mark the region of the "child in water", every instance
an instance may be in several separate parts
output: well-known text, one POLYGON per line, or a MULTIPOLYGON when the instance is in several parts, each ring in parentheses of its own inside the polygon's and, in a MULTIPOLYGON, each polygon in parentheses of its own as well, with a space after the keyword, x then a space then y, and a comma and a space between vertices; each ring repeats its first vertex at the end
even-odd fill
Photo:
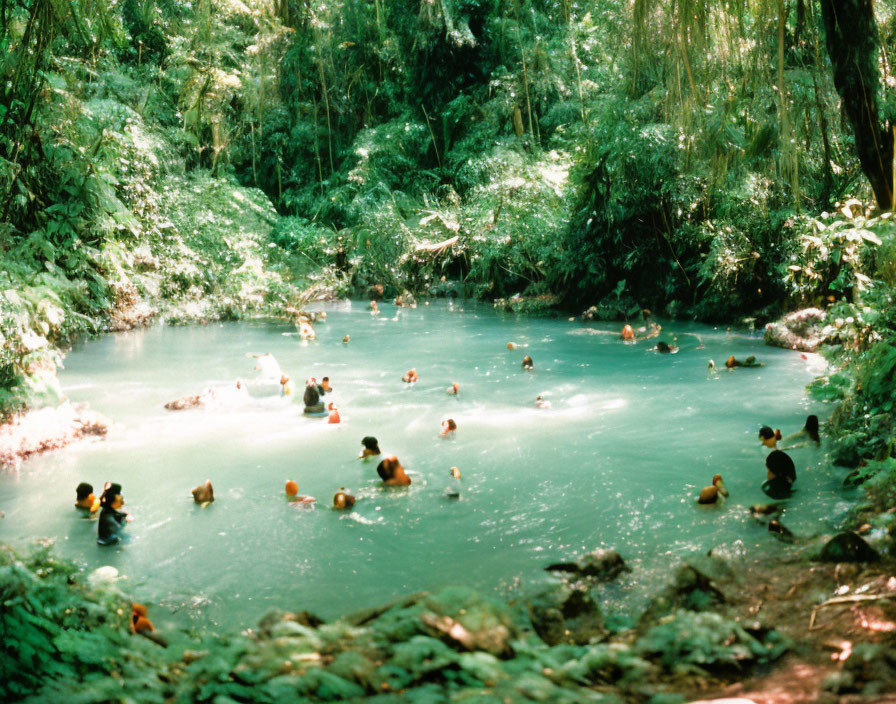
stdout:
POLYGON ((382 453, 378 446, 378 442, 376 438, 372 436, 365 436, 362 440, 363 449, 357 458, 366 460, 370 457, 378 456, 382 453))
POLYGON ((315 502, 316 498, 306 495, 298 495, 298 484, 293 480, 288 480, 285 485, 285 491, 288 502, 303 506, 307 506, 315 502))
POLYGON ((191 491, 195 503, 199 504, 204 507, 213 502, 214 502, 214 493, 212 484, 210 480, 207 480, 204 484, 194 487, 191 491))
POLYGON ((76 498, 75 507, 89 515, 95 514, 98 510, 100 506, 100 502, 93 493, 93 488, 91 484, 82 481, 76 488, 76 498))
POLYGON ((459 392, 459 383, 455 382, 451 386, 446 389, 446 393, 449 395, 457 396, 459 392))
POLYGON ((441 423, 442 431, 441 429, 440 435, 443 437, 450 437, 457 430, 457 426, 456 422, 452 419, 447 419, 441 423))
POLYGON ((416 383, 418 380, 418 375, 416 369, 412 368, 402 377, 402 381, 406 383, 416 383))
POLYGON ((346 492, 345 487, 341 487, 339 491, 335 493, 333 500, 333 508, 337 510, 350 510, 354 505, 356 500, 354 496, 346 492))
POLYGON ((398 460, 396 456, 392 455, 382 460, 377 467, 377 471, 385 486, 410 486, 411 480, 398 460))
POLYGON ((530 355, 526 354, 522 362, 522 368, 525 370, 530 371, 534 369, 534 364, 533 360, 530 355))
POLYGON ((777 446, 777 442, 782 439, 781 430, 772 430, 772 428, 768 426, 763 426, 759 432, 759 439, 764 446, 774 450, 777 446))
POLYGON ((101 510, 98 526, 98 536, 97 543, 104 546, 116 544, 121 538, 120 533, 125 523, 134 520, 131 515, 120 510, 124 502, 121 492, 121 485, 117 483, 107 482, 100 500, 101 510))
POLYGON ((698 498, 698 503, 703 504, 712 504, 717 503, 720 497, 727 497, 729 493, 722 480, 721 474, 714 474, 712 485, 703 488, 698 498))

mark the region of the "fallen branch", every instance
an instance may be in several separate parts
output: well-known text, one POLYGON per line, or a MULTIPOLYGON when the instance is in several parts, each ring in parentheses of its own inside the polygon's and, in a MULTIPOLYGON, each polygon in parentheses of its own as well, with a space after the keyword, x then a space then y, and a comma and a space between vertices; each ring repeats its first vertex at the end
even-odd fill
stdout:
POLYGON ((818 611, 827 606, 842 604, 853 603, 865 601, 873 601, 896 598, 896 593, 892 594, 868 595, 855 595, 832 598, 814 607, 810 618, 809 631, 815 630, 814 625, 818 611))

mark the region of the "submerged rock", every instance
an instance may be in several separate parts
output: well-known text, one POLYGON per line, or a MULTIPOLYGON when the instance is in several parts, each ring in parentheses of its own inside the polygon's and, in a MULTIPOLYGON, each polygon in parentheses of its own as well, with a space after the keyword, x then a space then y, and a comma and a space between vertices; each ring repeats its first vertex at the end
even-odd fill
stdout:
POLYGON ((593 578, 599 581, 611 581, 624 572, 630 572, 631 570, 617 551, 610 549, 597 549, 584 555, 573 562, 554 563, 545 568, 546 571, 554 571, 570 573, 576 576, 593 578))
POLYGON ((818 560, 825 562, 874 562, 880 559, 880 554, 862 538, 853 532, 844 532, 835 536, 822 547, 818 560))
POLYGON ((607 634, 602 613, 586 589, 557 586, 541 592, 531 599, 528 605, 529 614, 534 630, 543 641, 549 645, 557 645, 561 643, 586 644, 598 639, 604 639, 607 634))

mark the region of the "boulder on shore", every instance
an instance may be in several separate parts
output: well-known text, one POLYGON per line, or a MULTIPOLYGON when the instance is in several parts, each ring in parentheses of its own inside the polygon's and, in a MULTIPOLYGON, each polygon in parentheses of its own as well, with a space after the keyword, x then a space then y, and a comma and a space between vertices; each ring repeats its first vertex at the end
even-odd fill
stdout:
POLYGON ((554 563, 545 567, 545 571, 570 573, 578 577, 592 578, 598 581, 611 581, 624 572, 631 571, 621 556, 616 550, 608 549, 597 549, 580 557, 574 562, 554 563))
POLYGON ((0 427, 0 465, 14 465, 33 454, 64 447, 74 441, 87 436, 101 436, 106 434, 110 421, 101 415, 89 410, 85 404, 73 404, 67 401, 56 407, 48 407, 19 414, 0 427))
POLYGON ((825 337, 822 331, 826 320, 826 312, 817 308, 808 308, 788 314, 776 322, 767 324, 765 330, 765 341, 767 345, 776 346, 803 352, 815 353, 825 337))
POLYGON ((853 532, 844 532, 836 535, 823 546, 818 558, 821 562, 832 562, 836 563, 851 562, 874 562, 880 560, 880 554, 862 538, 853 532))

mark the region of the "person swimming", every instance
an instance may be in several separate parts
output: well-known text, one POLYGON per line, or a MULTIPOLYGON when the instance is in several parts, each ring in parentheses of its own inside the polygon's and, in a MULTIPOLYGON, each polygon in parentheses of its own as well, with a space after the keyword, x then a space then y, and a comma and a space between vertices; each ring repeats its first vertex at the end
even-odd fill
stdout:
POLYGON ((345 487, 341 487, 334 495, 333 502, 333 508, 337 510, 350 510, 355 504, 356 500, 354 496, 346 492, 345 487))
POLYGON ((363 448, 357 458, 366 460, 367 458, 380 455, 381 451, 378 445, 378 442, 376 438, 372 436, 366 436, 361 440, 363 448))
POLYGON ((729 493, 723 482, 721 474, 715 474, 711 485, 702 489, 698 498, 698 503, 703 504, 710 504, 717 503, 720 498, 728 497, 729 493))
POLYGON ((113 545, 119 542, 121 538, 121 532, 125 523, 133 520, 132 515, 120 510, 124 503, 121 493, 121 484, 106 481, 100 501, 101 509, 98 526, 98 536, 97 543, 104 546, 113 545))
POLYGON ((747 356, 743 362, 738 360, 732 355, 726 360, 725 365, 729 370, 738 367, 760 367, 764 366, 764 363, 757 362, 754 355, 747 356))
POLYGON ((418 374, 415 368, 413 368, 407 371, 401 380, 406 383, 416 383, 418 380, 418 374))
POLYGON ((281 389, 281 394, 284 396, 291 396, 295 389, 295 383, 291 379, 291 378, 285 375, 281 375, 280 381, 281 389))
POLYGON ((396 456, 392 455, 382 460, 377 467, 377 472, 382 480, 384 485, 391 486, 407 486, 411 484, 411 480, 398 460, 396 456))
POLYGON ((89 514, 94 514, 100 508, 100 501, 93 493, 93 488, 91 484, 82 481, 76 488, 76 498, 75 507, 80 510, 89 514))
POLYGON ((635 342, 635 334, 633 329, 630 324, 625 324, 621 332, 621 339, 625 342, 635 342))
POLYGON ((328 424, 340 424, 341 420, 338 410, 335 405, 335 404, 331 402, 328 405, 329 414, 328 419, 328 424))
POLYGON ((811 442, 817 446, 820 444, 819 421, 817 415, 809 415, 806 420, 804 427, 799 431, 783 438, 782 445, 787 449, 792 449, 803 446, 811 442))
POLYGON ((540 395, 538 395, 535 400, 535 406, 540 409, 546 409, 551 408, 552 404, 551 401, 545 399, 540 395))
POLYGON ((441 437, 448 437, 452 435, 457 429, 457 425, 454 420, 449 418, 441 422, 441 427, 442 429, 440 433, 441 437))
POLYGON ((314 378, 309 378, 306 382, 306 386, 303 397, 305 407, 303 413, 310 414, 319 414, 325 412, 324 404, 320 399, 320 395, 319 388, 314 378))
POLYGON ((195 503, 202 505, 203 507, 215 501, 213 487, 211 481, 207 480, 204 484, 194 487, 191 491, 195 503))
POLYGON ((349 344, 350 340, 350 336, 347 334, 346 334, 343 339, 343 344, 349 344))
POLYGON ((457 396, 459 393, 459 383, 455 382, 451 386, 446 389, 446 394, 457 396))
POLYGON ((664 354, 677 353, 679 349, 676 345, 670 345, 663 341, 658 341, 653 349, 659 353, 664 354))
POLYGON ((305 505, 312 504, 315 500, 315 498, 307 495, 298 495, 298 484, 293 480, 288 480, 285 485, 285 491, 288 502, 305 505))
POLYGON ((762 485, 762 491, 771 498, 777 500, 789 497, 792 492, 792 486, 796 479, 795 465, 789 455, 780 450, 774 450, 766 457, 767 479, 762 485))
POLYGON ((527 354, 524 358, 522 362, 522 368, 525 370, 530 371, 534 369, 534 364, 533 360, 531 356, 527 354))
POLYGON ((369 304, 370 314, 373 316, 378 315, 380 311, 379 312, 378 304, 376 300, 371 300, 369 304))
POLYGON ((776 449, 778 441, 782 439, 781 431, 779 429, 775 430, 768 426, 764 426, 760 429, 758 437, 763 445, 771 449, 776 449))

